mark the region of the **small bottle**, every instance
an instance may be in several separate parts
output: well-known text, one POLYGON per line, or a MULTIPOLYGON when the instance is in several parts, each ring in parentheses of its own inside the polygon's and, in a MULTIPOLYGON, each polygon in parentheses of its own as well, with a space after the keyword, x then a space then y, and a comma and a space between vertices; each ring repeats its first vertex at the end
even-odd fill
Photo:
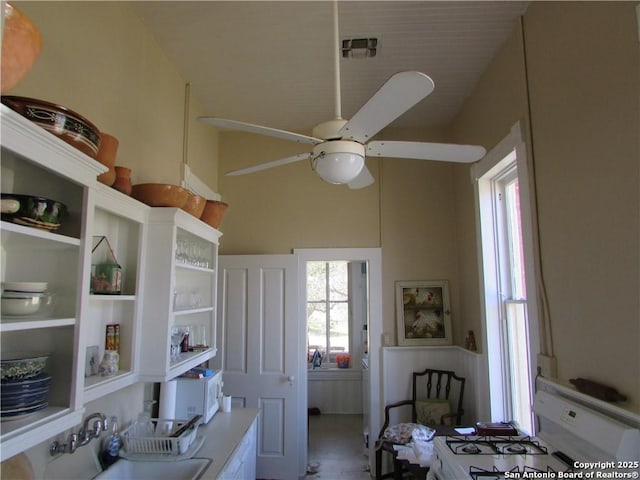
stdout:
POLYGON ((465 340, 465 346, 468 350, 472 351, 476 351, 477 349, 474 333, 471 329, 470 331, 469 329, 467 337, 465 340))
POLYGON ((190 346, 189 340, 191 328, 190 326, 187 326, 185 335, 180 345, 180 351, 183 352, 188 352, 189 350, 189 344, 190 346))
POLYGON ((122 445, 122 440, 119 433, 119 428, 117 416, 112 416, 109 421, 110 427, 110 434, 103 442, 100 454, 100 462, 103 469, 107 468, 114 463, 119 460, 119 452, 122 445))

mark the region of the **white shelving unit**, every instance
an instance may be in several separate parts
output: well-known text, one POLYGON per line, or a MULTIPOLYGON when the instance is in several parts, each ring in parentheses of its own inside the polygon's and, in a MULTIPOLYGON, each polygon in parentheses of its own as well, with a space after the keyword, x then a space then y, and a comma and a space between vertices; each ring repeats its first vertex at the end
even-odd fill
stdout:
POLYGON ((0 104, 1 126, 1 192, 40 196, 61 201, 68 207, 68 214, 59 230, 54 233, 2 221, 0 225, 1 258, 0 277, 2 281, 46 281, 57 299, 55 310, 48 317, 14 318, 0 315, 0 357, 13 353, 47 353, 49 357, 45 371, 52 376, 48 407, 31 415, 0 422, 0 462, 82 423, 85 404, 140 381, 166 381, 216 356, 216 284, 219 232, 182 210, 171 208, 152 208, 97 182, 96 177, 107 170, 102 165, 8 108, 0 104), (93 236, 106 236, 122 269, 123 278, 121 295, 90 294, 93 236), (120 324, 120 370, 113 376, 85 375, 87 347, 97 346, 100 360, 105 350, 106 325, 120 324), (183 353, 176 360, 170 357, 170 333, 172 325, 196 325, 206 329, 206 348, 201 351, 183 353), (176 258, 179 243, 193 249, 176 258))
POLYGON ((10 318, 0 315, 1 356, 13 353, 45 353, 49 355, 46 370, 52 377, 47 408, 31 415, 0 422, 0 460, 4 460, 81 422, 84 411, 76 365, 85 359, 79 352, 80 327, 83 315, 84 286, 82 280, 88 273, 89 247, 85 234, 91 199, 90 189, 95 185, 97 175, 106 170, 103 166, 4 106, 0 110, 2 118, 1 143, 2 150, 1 179, 2 192, 42 196, 63 202, 68 208, 68 215, 56 233, 25 227, 8 222, 1 221, 1 281, 46 281, 57 300, 54 311, 46 318, 10 318))
MULTIPOLYGON (((87 377, 85 373, 86 365, 81 367, 80 375, 84 375, 84 403, 88 402, 138 381, 138 344, 140 340, 140 324, 142 313, 142 302, 139 293, 142 289, 146 236, 146 222, 151 208, 102 184, 97 184, 93 197, 93 215, 90 223, 92 237, 105 235, 122 269, 122 292, 116 295, 89 294, 87 298, 87 321, 82 324, 81 347, 86 352, 88 347, 97 346, 99 353, 98 358, 101 359, 105 351, 106 327, 110 324, 119 324, 119 353, 120 357, 118 373, 112 376, 91 375, 87 377)), ((96 259, 92 255, 92 263, 96 259)))
POLYGON ((146 262, 144 291, 143 340, 141 351, 140 379, 144 381, 164 382, 214 357, 216 353, 216 303, 217 263, 220 232, 181 210, 173 208, 154 208, 150 210, 147 249, 147 257, 154 260, 146 262), (170 356, 170 346, 171 328, 173 326, 200 326, 205 329, 207 349, 203 351, 181 353, 179 358, 175 359, 170 356))

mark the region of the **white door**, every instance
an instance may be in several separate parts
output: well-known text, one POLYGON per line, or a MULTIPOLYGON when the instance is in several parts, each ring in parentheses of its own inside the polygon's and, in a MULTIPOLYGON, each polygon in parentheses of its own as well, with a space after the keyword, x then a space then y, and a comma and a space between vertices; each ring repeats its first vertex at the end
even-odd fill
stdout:
POLYGON ((299 390, 296 385, 298 364, 297 358, 300 343, 297 316, 297 259, 292 255, 223 255, 219 257, 218 355, 216 364, 223 369, 224 393, 234 397, 234 405, 259 408, 257 455, 257 478, 290 480, 298 478, 299 440, 299 390))

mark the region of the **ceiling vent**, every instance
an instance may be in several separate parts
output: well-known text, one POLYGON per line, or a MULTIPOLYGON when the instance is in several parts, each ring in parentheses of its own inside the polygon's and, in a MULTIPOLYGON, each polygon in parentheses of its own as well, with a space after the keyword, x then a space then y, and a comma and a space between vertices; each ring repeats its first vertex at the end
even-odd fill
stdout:
POLYGON ((378 46, 378 39, 371 37, 369 38, 364 38, 342 39, 342 58, 357 58, 376 57, 378 46))

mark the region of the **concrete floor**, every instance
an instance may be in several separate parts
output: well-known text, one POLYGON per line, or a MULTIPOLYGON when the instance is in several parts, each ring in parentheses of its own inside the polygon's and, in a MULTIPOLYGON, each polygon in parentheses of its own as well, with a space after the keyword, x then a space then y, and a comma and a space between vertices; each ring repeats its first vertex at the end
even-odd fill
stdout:
POLYGON ((370 480, 368 458, 365 454, 364 441, 362 430, 362 415, 344 415, 322 414, 309 416, 309 436, 308 457, 309 471, 305 477, 309 480, 370 480), (315 468, 317 468, 317 473, 312 473, 315 468))

